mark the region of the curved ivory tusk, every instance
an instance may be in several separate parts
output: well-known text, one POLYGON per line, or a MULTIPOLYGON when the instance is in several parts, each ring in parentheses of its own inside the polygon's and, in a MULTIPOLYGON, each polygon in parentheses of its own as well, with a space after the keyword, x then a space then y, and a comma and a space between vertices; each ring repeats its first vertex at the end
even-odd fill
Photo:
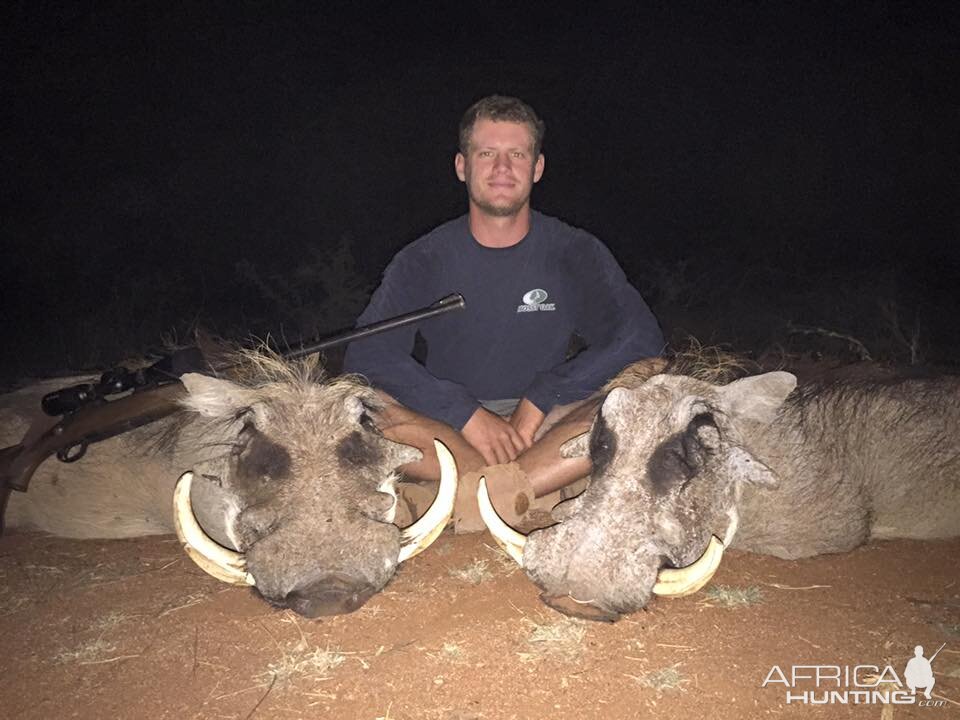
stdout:
POLYGON ((502 520, 492 505, 486 486, 485 478, 481 477, 477 493, 477 499, 481 516, 498 545, 523 568, 523 554, 527 538, 522 534, 512 528, 502 520))
POLYGON ((401 531, 401 545, 398 560, 399 564, 420 553, 436 540, 452 516, 458 481, 457 467, 453 456, 444 444, 438 440, 434 441, 441 472, 440 485, 434 502, 424 515, 411 525, 401 531))
POLYGON ((174 521, 176 533, 186 552, 199 567, 212 576, 224 582, 237 585, 255 585, 254 578, 245 570, 246 562, 243 555, 218 544, 205 533, 195 518, 190 497, 193 477, 193 472, 187 471, 179 479, 174 490, 174 521))
POLYGON ((652 590, 654 594, 661 596, 679 597, 691 594, 698 591, 707 584, 714 574, 719 566, 724 549, 724 543, 715 536, 711 536, 708 546, 698 560, 686 567, 678 569, 662 569, 658 574, 658 579, 652 590))

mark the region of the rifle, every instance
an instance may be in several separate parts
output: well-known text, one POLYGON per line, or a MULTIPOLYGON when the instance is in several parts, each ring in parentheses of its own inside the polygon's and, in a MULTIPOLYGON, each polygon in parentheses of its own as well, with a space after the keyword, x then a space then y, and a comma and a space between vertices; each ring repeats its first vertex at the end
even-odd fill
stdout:
MULTIPOLYGON (((180 409, 180 401, 187 393, 178 376, 189 371, 221 372, 235 367, 208 368, 197 348, 190 348, 164 358, 150 367, 136 371, 119 368, 103 373, 99 382, 76 385, 50 393, 43 398, 41 405, 47 415, 63 415, 53 426, 35 425, 30 428, 20 443, 0 450, 0 519, 9 489, 26 492, 32 475, 43 461, 54 453, 61 462, 74 462, 83 457, 89 445, 121 434, 171 415, 180 409), (129 393, 111 401, 108 396, 129 393)), ((281 354, 285 359, 295 359, 463 308, 466 303, 460 294, 452 294, 426 307, 339 334, 281 354)))
POLYGON ((939 653, 945 646, 944 642, 933 655, 929 658, 928 663, 932 664, 932 663, 939 653))

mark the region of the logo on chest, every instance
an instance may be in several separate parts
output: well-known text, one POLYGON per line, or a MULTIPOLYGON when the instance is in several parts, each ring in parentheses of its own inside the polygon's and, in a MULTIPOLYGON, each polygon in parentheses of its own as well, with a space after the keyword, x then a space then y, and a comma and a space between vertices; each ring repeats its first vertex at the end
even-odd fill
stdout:
POLYGON ((550 311, 554 311, 556 308, 554 303, 545 303, 548 298, 548 294, 544 289, 536 288, 525 293, 522 298, 522 304, 518 305, 517 309, 517 313, 527 312, 550 311))

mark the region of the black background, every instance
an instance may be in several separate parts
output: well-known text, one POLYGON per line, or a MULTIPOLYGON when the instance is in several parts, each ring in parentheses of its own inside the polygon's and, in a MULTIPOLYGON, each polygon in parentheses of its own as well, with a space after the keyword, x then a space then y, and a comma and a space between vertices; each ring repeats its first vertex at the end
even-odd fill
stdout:
POLYGON ((169 342, 187 342, 198 325, 230 337, 271 333, 294 339, 350 325, 394 251, 467 206, 453 171, 457 121, 468 104, 491 92, 519 95, 546 120, 546 174, 534 193, 534 206, 590 230, 608 244, 675 339, 690 331, 702 340, 757 352, 796 341, 789 329, 802 325, 858 338, 876 359, 955 362, 960 198, 958 179, 958 12, 948 3, 640 3, 616 10, 586 3, 573 12, 550 6, 466 2, 445 10, 425 5, 110 2, 5 3, 3 33, 2 313, 5 339, 0 374, 7 381, 27 374, 105 366, 169 342))

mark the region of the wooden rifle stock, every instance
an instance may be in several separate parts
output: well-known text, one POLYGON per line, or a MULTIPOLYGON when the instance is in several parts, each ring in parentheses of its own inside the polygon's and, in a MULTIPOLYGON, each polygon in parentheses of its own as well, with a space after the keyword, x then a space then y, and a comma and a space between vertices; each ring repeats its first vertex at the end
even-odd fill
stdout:
POLYGON ((33 473, 45 459, 54 454, 66 463, 79 459, 88 444, 104 440, 165 417, 180 409, 179 402, 187 392, 181 382, 176 381, 142 389, 113 401, 101 400, 86 406, 82 410, 65 417, 46 429, 31 443, 31 436, 38 432, 35 426, 19 444, 0 450, 0 486, 25 492, 33 473))

